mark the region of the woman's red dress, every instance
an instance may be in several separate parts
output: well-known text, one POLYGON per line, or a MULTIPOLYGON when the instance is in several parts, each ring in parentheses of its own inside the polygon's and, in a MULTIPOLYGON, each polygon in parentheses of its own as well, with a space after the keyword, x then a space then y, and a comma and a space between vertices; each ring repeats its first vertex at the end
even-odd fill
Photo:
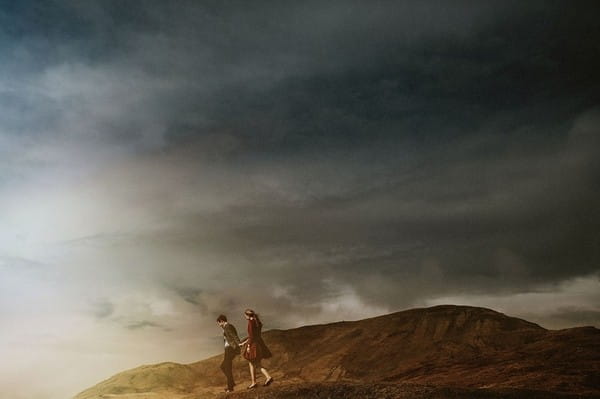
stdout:
POLYGON ((261 335, 262 323, 258 323, 256 319, 248 320, 248 343, 249 351, 244 352, 244 356, 247 360, 259 362, 260 360, 272 357, 272 354, 264 342, 261 335))

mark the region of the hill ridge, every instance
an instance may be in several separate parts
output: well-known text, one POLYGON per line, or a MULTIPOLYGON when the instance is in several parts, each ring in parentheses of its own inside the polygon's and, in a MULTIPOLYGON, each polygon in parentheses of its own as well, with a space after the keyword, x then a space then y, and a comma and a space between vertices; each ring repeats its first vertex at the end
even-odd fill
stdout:
MULTIPOLYGON (((540 390, 582 394, 600 394, 600 388, 594 385, 600 372, 600 330, 593 327, 579 327, 561 330, 548 330, 536 324, 489 309, 469 306, 440 305, 428 308, 415 308, 360 320, 310 325, 284 330, 278 329, 265 331, 263 336, 275 355, 267 364, 278 384, 299 383, 383 383, 420 384, 470 389, 483 388, 498 389, 502 388, 540 390)), ((166 362, 124 371, 78 394, 75 399, 98 399, 112 394, 114 398, 127 399, 127 395, 147 393, 158 397, 167 391, 169 398, 214 397, 222 388, 224 380, 219 368, 222 354, 186 365, 166 362)), ((234 365, 236 381, 248 381, 247 367, 239 357, 234 365)))

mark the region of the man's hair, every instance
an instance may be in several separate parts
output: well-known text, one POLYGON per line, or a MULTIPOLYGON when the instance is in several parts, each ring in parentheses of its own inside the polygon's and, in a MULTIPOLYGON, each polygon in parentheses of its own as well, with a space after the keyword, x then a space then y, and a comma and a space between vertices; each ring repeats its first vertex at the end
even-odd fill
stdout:
POLYGON ((227 317, 224 315, 222 314, 218 316, 217 321, 218 322, 227 322, 227 317))

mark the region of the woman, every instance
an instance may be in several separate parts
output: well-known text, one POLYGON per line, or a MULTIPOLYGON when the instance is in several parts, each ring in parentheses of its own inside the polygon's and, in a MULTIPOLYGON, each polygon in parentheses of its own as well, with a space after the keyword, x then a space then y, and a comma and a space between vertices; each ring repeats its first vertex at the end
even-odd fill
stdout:
POLYGON ((250 389, 257 387, 255 370, 259 369, 266 379, 263 385, 267 386, 273 382, 273 379, 265 368, 261 364, 261 360, 272 357, 272 354, 265 344, 261 336, 262 324, 257 314, 252 309, 246 309, 244 313, 245 318, 248 320, 248 338, 239 345, 246 345, 246 349, 243 351, 243 355, 249 362, 249 366, 251 378, 251 385, 247 387, 250 389))

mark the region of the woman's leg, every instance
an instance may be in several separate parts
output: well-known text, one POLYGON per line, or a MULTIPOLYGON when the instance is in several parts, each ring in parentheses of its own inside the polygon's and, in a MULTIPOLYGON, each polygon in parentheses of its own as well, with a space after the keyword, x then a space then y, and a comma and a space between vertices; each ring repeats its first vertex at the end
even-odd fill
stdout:
POLYGON ((273 382, 273 379, 266 369, 264 367, 260 366, 260 370, 261 372, 265 377, 265 381, 263 385, 266 386, 267 386, 273 382))
POLYGON ((271 377, 267 370, 263 367, 261 367, 260 370, 263 375, 264 375, 266 380, 269 380, 271 377))
POLYGON ((249 386, 252 386, 256 384, 255 373, 255 369, 253 364, 251 363, 253 362, 249 362, 249 366, 251 379, 251 385, 249 386))

